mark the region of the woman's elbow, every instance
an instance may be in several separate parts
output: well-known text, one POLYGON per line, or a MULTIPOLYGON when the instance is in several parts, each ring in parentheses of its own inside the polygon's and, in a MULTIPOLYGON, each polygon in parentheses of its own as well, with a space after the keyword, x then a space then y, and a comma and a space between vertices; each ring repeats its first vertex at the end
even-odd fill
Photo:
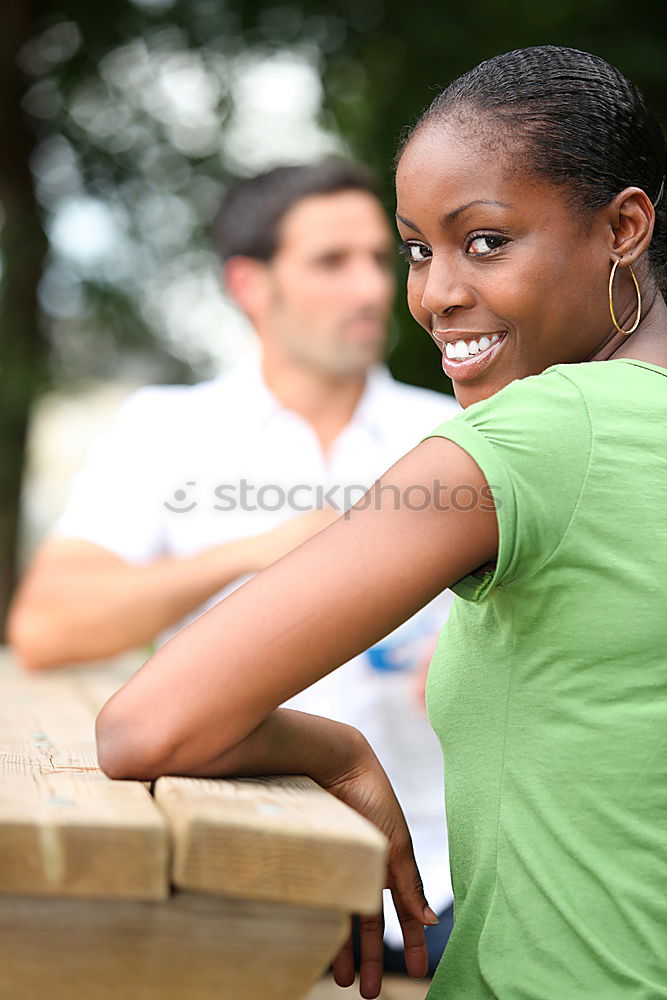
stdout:
POLYGON ((153 740, 146 725, 140 731, 132 721, 122 717, 110 700, 98 714, 95 725, 98 762, 100 769, 111 779, 150 781, 168 773, 168 756, 157 740, 153 740))

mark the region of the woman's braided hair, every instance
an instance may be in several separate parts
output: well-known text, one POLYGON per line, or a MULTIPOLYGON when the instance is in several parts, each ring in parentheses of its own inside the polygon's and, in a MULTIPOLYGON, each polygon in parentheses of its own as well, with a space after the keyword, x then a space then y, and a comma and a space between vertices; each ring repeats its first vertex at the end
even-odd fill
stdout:
POLYGON ((664 191, 666 158, 665 141, 659 121, 649 109, 640 91, 618 70, 598 56, 572 48, 546 45, 512 51, 486 60, 451 83, 425 111, 401 143, 399 155, 413 136, 428 124, 457 112, 486 112, 492 123, 501 122, 505 134, 512 140, 520 139, 529 169, 553 183, 567 187, 578 208, 591 212, 609 202, 618 192, 631 185, 643 189, 656 208, 656 224, 648 257, 659 276, 667 267, 667 195, 664 191))

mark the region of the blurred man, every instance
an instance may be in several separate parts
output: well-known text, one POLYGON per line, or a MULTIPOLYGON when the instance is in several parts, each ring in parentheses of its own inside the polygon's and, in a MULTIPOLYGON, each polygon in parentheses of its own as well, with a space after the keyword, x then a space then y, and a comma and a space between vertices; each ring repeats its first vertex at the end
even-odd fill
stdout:
MULTIPOLYGON (((357 501, 376 478, 432 428, 459 410, 452 398, 395 382, 382 364, 393 293, 392 240, 372 176, 355 164, 334 160, 315 165, 278 168, 235 185, 227 193, 215 227, 226 287, 258 333, 259 354, 215 379, 195 386, 147 386, 130 397, 79 477, 66 510, 29 569, 10 616, 9 637, 27 668, 34 670, 105 657, 169 635, 254 574, 315 533, 357 501)), ((410 825, 429 898, 444 915, 440 927, 428 930, 434 965, 451 925, 451 897, 442 806, 440 750, 414 691, 446 612, 447 597, 434 602, 381 643, 288 702, 289 706, 339 719, 363 730, 396 787, 410 825)), ((400 931, 393 911, 387 921, 386 943, 400 953, 400 931)))

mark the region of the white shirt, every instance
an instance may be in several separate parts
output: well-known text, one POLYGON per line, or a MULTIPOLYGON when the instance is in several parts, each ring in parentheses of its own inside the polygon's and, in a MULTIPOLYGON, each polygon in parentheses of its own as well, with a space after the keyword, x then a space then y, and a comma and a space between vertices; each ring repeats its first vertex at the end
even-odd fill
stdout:
MULTIPOLYGON (((86 539, 137 565, 165 555, 187 556, 217 544, 270 530, 281 522, 323 504, 325 498, 342 511, 348 509, 383 472, 439 424, 460 410, 452 397, 396 382, 383 365, 372 366, 356 410, 325 456, 312 426, 300 415, 283 407, 265 384, 258 359, 249 358, 217 378, 192 386, 150 386, 133 393, 121 408, 111 429, 96 447, 76 481, 66 510, 55 526, 57 534, 86 539)), ((418 672, 446 618, 451 597, 447 591, 370 651, 352 660, 289 701, 287 706, 333 718, 359 728, 370 742, 388 774, 407 817, 429 904, 441 912, 452 900, 444 817, 442 761, 439 745, 415 693, 418 672)), ((401 933, 393 908, 387 905, 385 937, 392 946, 400 946, 401 933)), ((230 584, 186 620, 192 620, 250 577, 245 576, 230 584)), ((187 622, 182 622, 160 638, 164 641, 187 622)))

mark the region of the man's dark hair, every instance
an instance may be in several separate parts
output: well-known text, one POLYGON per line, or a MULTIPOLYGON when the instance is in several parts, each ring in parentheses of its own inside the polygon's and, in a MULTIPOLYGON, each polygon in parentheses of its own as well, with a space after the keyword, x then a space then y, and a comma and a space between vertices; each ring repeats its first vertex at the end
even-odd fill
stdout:
POLYGON ((373 174, 362 165, 340 158, 331 158, 314 164, 280 166, 250 178, 234 182, 226 192, 213 225, 214 244, 223 262, 238 254, 269 262, 278 249, 280 225, 287 212, 304 198, 350 191, 362 191, 378 197, 377 183, 373 174))
POLYGON ((575 205, 585 213, 603 206, 628 185, 642 188, 656 207, 656 223, 649 254, 659 274, 667 262, 667 194, 664 190, 666 158, 664 137, 659 123, 638 89, 617 69, 598 56, 572 48, 546 45, 512 51, 486 60, 451 83, 432 103, 402 141, 398 156, 417 132, 453 115, 472 121, 470 111, 482 127, 485 119, 494 127, 495 135, 518 145, 528 171, 568 189, 575 205))

